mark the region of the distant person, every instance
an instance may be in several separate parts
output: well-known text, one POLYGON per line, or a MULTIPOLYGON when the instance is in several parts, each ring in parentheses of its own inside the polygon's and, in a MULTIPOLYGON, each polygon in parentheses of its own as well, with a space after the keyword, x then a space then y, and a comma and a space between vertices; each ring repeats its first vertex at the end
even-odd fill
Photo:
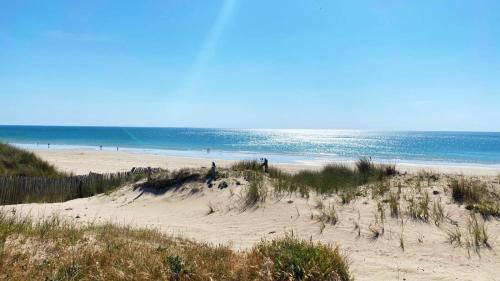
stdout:
POLYGON ((211 168, 207 174, 207 183, 211 188, 211 182, 216 179, 216 167, 215 162, 212 162, 212 164, 211 168))
POLYGON ((266 173, 268 172, 268 159, 266 158, 264 158, 262 166, 263 166, 265 174, 266 173))
POLYGON ((104 146, 100 145, 100 149, 102 152, 102 147, 104 146))
POLYGON ((50 149, 50 143, 48 143, 48 149, 50 149))
POLYGON ((120 148, 116 147, 116 151, 119 151, 119 149, 120 148))

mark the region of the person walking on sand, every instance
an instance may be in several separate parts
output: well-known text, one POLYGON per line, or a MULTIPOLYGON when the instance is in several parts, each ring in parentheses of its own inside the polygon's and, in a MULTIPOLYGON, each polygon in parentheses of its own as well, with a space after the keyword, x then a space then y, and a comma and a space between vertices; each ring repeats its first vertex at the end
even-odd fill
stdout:
POLYGON ((268 159, 266 158, 265 157, 262 165, 264 168, 264 172, 267 173, 268 171, 268 159))

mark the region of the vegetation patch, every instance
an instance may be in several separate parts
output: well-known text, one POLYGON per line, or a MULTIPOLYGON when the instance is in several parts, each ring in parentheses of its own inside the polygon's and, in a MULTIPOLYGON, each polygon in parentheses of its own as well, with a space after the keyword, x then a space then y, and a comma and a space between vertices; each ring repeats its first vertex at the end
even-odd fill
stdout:
POLYGON ((52 177, 50 178, 67 176, 66 174, 56 170, 55 167, 37 157, 34 153, 19 149, 11 145, 0 143, 0 176, 17 177, 52 177))
MULTIPOLYGON (((320 194, 331 194, 339 192, 349 192, 364 184, 375 181, 379 181, 397 174, 395 167, 391 165, 376 165, 364 158, 357 161, 354 169, 344 165, 334 164, 325 165, 320 171, 303 170, 293 174, 285 172, 275 167, 269 167, 267 175, 271 180, 276 192, 298 192, 304 196, 308 196, 309 191, 314 191, 320 194)), ((257 160, 251 161, 241 161, 232 165, 231 169, 235 171, 254 171, 258 173, 264 173, 262 166, 257 160)))
POLYGON ((301 240, 292 236, 287 236, 268 241, 263 241, 249 250, 235 252, 226 246, 195 242, 179 238, 174 238, 152 230, 119 227, 111 224, 99 225, 76 226, 62 221, 55 217, 36 222, 25 218, 0 212, 0 280, 243 280, 352 280, 346 258, 337 247, 301 240))
POLYGON ((261 243, 254 248, 260 254, 262 258, 268 258, 271 262, 267 270, 270 274, 271 280, 352 280, 346 258, 340 252, 339 248, 315 243, 307 241, 301 241, 291 236, 286 236, 285 238, 261 243))
POLYGON ((498 202, 499 195, 489 191, 485 183, 478 180, 463 178, 461 179, 452 179, 448 184, 452 191, 452 197, 455 202, 462 204, 467 204, 465 208, 479 213, 485 217, 493 216, 496 217, 500 217, 500 202, 498 202))
POLYGON ((249 182, 250 184, 246 191, 244 199, 244 209, 247 208, 256 206, 258 203, 262 203, 266 201, 268 191, 264 184, 264 178, 262 174, 254 171, 248 171, 245 177, 249 182))

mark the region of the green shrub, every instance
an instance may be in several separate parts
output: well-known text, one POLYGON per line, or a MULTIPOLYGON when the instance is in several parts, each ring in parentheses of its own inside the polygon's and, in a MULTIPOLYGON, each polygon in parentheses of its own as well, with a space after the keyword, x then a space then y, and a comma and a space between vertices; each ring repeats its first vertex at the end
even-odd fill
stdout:
POLYGON ((298 240, 292 236, 287 237, 270 241, 271 242, 264 241, 257 245, 255 249, 261 254, 263 258, 268 258, 272 263, 272 275, 274 280, 352 280, 349 271, 349 267, 344 256, 337 247, 319 244, 311 242, 298 240))

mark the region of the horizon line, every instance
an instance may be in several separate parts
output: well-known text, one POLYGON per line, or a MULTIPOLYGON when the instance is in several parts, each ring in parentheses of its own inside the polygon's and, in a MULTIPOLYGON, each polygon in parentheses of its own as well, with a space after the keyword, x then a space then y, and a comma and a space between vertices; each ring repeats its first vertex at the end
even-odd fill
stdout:
POLYGON ((185 126, 159 126, 137 125, 130 126, 124 125, 64 125, 42 124, 0 124, 0 127, 70 127, 99 128, 140 128, 163 129, 208 129, 231 130, 300 130, 317 131, 321 130, 340 131, 381 132, 434 132, 461 133, 466 132, 474 133, 472 132, 481 133, 500 133, 500 130, 496 131, 495 130, 489 131, 465 130, 436 130, 406 129, 364 129, 318 128, 241 128, 219 127, 207 127, 185 126))

